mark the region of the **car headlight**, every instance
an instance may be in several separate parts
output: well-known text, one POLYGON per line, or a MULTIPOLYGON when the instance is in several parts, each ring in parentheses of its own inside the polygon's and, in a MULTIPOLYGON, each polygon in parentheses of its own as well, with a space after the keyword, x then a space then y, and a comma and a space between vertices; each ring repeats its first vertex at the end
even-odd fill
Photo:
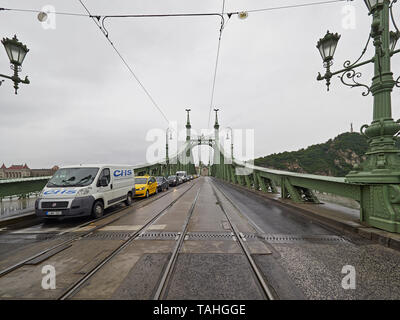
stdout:
POLYGON ((89 188, 82 188, 84 189, 80 189, 77 193, 76 195, 77 197, 84 196, 85 196, 89 194, 90 190, 89 188))
POLYGON ((145 187, 143 187, 138 190, 145 190, 145 187))

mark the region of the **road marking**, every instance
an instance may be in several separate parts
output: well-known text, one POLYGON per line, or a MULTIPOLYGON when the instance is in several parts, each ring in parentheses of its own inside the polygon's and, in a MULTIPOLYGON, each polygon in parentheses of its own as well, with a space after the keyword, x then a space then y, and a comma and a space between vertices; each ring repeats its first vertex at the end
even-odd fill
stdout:
POLYGON ((89 226, 85 226, 77 229, 72 230, 72 232, 76 232, 89 231, 97 227, 95 226, 97 225, 87 225, 89 226))
MULTIPOLYGON (((119 226, 106 226, 98 230, 101 231, 136 231, 143 227, 143 225, 123 225, 119 226)), ((166 225, 165 224, 162 224, 158 225, 152 225, 147 228, 147 230, 161 230, 165 229, 166 225)))
POLYGON ((141 225, 123 225, 121 226, 106 226, 102 228, 99 229, 99 231, 134 231, 138 230, 143 226, 141 225))
POLYGON ((162 224, 158 225, 152 225, 147 228, 147 230, 161 230, 165 229, 166 225, 165 224, 162 224))
POLYGON ((62 231, 60 230, 64 231, 66 229, 54 228, 47 228, 43 229, 31 228, 25 228, 27 229, 23 229, 11 232, 13 234, 31 233, 48 233, 62 231))

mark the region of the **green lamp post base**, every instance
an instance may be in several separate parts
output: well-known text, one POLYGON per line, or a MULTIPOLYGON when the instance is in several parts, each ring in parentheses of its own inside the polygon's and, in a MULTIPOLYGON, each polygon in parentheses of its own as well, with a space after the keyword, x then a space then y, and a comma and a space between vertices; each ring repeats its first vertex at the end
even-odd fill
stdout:
POLYGON ((397 184, 378 184, 364 185, 361 188, 361 201, 360 205, 361 209, 361 220, 372 226, 386 231, 400 233, 400 186, 397 184))
POLYGON ((346 177, 347 182, 361 184, 361 198, 360 202, 361 212, 361 221, 365 222, 371 226, 391 232, 400 233, 400 153, 398 149, 396 152, 378 153, 367 154, 367 160, 361 165, 363 169, 359 171, 351 171, 346 177), (376 168, 381 165, 384 168, 376 168))

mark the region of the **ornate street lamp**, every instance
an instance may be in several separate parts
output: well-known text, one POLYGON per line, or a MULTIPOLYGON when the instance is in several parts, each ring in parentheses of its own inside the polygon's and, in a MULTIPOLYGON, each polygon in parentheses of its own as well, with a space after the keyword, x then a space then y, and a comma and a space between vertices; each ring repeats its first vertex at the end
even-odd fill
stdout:
MULTIPOLYGON (((229 128, 231 135, 231 158, 232 162, 234 158, 233 155, 233 142, 234 144, 233 139, 233 129, 231 127, 227 127, 228 130, 229 128)), ((227 131, 227 136, 226 138, 228 141, 229 137, 228 133, 227 131)))
MULTIPOLYGON (((334 34, 327 31, 326 35, 317 42, 317 47, 320 53, 324 63, 324 67, 326 68, 326 75, 330 74, 330 67, 333 63, 332 61, 339 40, 341 36, 337 33, 334 34)), ((329 92, 330 78, 328 75, 326 78, 327 88, 329 92)), ((322 77, 319 73, 318 78, 322 77)))
POLYGON ((384 4, 384 0, 364 0, 365 3, 370 13, 371 14, 372 14, 374 10, 378 8, 378 6, 382 6, 384 4))
POLYGON ((16 35, 11 39, 5 38, 1 41, 4 46, 8 56, 11 64, 11 68, 14 72, 14 76, 8 76, 0 74, 0 76, 11 80, 14 82, 15 94, 17 94, 18 86, 19 83, 30 84, 27 75, 24 80, 19 78, 18 74, 21 70, 21 67, 26 55, 30 51, 25 45, 18 41, 16 35))
POLYGON ((341 70, 331 72, 330 68, 339 36, 328 33, 325 37, 319 40, 317 46, 321 54, 326 70, 324 75, 318 74, 317 80, 325 80, 328 88, 332 77, 337 74, 342 83, 352 88, 357 87, 366 88, 361 95, 366 96, 371 92, 373 97, 373 119, 370 125, 363 125, 360 131, 368 140, 368 149, 365 155, 365 160, 359 165, 355 164, 353 170, 346 177, 347 182, 364 185, 360 197, 362 211, 361 220, 367 222, 371 225, 390 231, 400 232, 400 220, 398 214, 400 203, 400 150, 396 146, 397 136, 400 132, 400 120, 394 121, 392 117, 391 92, 395 86, 400 87, 400 76, 395 81, 391 69, 391 58, 400 51, 395 49, 400 33, 394 20, 393 6, 398 0, 364 0, 372 18, 371 31, 367 42, 359 58, 355 62, 345 61, 341 70), (369 63, 374 63, 374 75, 370 86, 359 82, 362 74, 354 70, 369 63), (371 39, 376 52, 373 57, 365 61, 361 61, 368 48, 371 39), (390 19, 396 30, 390 32, 390 19))
POLYGON ((337 33, 334 34, 327 31, 326 35, 317 42, 317 47, 320 52, 322 58, 324 62, 327 62, 332 60, 339 40, 341 36, 337 33))
POLYGON ((173 132, 169 131, 173 129, 169 127, 166 130, 166 161, 167 171, 167 175, 171 174, 170 173, 169 160, 169 148, 168 137, 168 133, 170 134, 169 136, 169 140, 172 140, 172 133, 173 132))

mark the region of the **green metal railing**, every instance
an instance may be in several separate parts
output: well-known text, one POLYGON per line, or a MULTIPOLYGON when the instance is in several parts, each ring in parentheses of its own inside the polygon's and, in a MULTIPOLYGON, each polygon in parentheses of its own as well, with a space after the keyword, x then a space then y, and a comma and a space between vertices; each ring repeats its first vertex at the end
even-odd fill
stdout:
POLYGON ((0 180, 0 202, 4 199, 12 197, 25 198, 42 190, 43 188, 51 177, 52 176, 45 176, 43 177, 38 177, 26 178, 14 179, 0 180))
POLYGON ((260 167, 234 160, 231 164, 214 164, 212 167, 212 175, 218 178, 253 189, 273 193, 278 193, 278 186, 280 186, 280 197, 284 199, 289 199, 297 203, 320 203, 314 191, 319 191, 355 200, 360 204, 360 221, 364 222, 368 225, 392 232, 400 233, 400 186, 396 184, 389 184, 357 183, 349 182, 347 178, 343 177, 334 177, 297 173, 260 167))

